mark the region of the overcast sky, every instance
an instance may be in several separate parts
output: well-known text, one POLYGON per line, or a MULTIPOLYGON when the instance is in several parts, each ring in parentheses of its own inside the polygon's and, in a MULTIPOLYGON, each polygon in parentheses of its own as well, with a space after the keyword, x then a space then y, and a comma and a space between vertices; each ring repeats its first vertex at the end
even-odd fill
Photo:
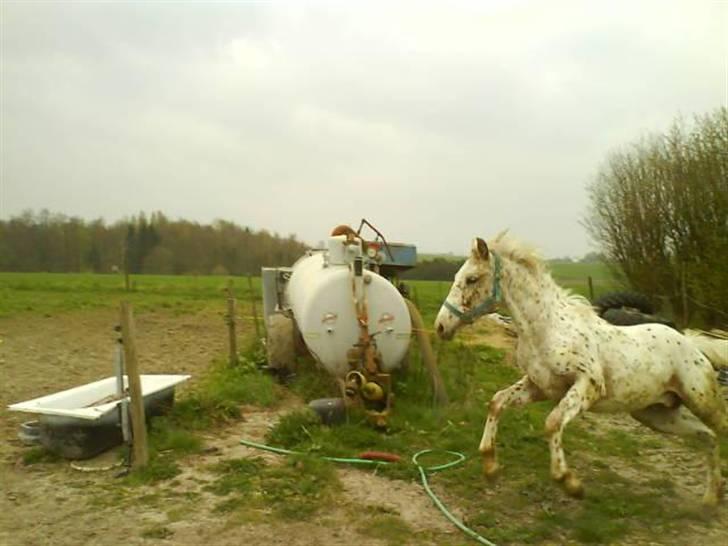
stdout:
POLYGON ((580 255, 589 250, 588 237, 579 223, 587 208, 586 187, 610 150, 667 127, 676 116, 707 112, 725 104, 728 96, 728 5, 725 1, 645 2, 534 2, 516 1, 412 3, 374 2, 12 2, 1 0, 0 217, 5 219, 28 208, 44 208, 80 217, 113 220, 144 210, 206 222, 221 218, 298 237, 311 244, 323 239, 334 225, 368 219, 391 239, 416 243, 421 251, 463 253, 474 235, 491 236, 504 227, 541 247, 547 256, 580 255))

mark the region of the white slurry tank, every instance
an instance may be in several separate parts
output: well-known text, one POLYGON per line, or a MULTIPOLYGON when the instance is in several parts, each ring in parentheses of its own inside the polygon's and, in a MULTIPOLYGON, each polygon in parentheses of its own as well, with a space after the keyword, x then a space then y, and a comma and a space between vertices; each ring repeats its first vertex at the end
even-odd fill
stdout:
POLYGON ((388 373, 399 366, 408 349, 411 332, 410 316, 403 297, 389 281, 374 271, 366 269, 361 240, 348 240, 346 234, 330 237, 327 251, 313 253, 300 259, 293 267, 285 292, 293 317, 306 345, 314 357, 333 375, 343 378, 352 368, 350 364, 359 357, 361 339, 365 322, 368 337, 375 348, 380 370, 388 373))
POLYGON ((341 380, 348 406, 361 402, 375 423, 384 425, 391 403, 391 372, 401 366, 409 347, 412 331, 410 311, 404 297, 388 278, 416 265, 416 250, 413 245, 388 244, 378 231, 376 241, 365 241, 349 226, 337 226, 326 243, 326 248, 309 251, 290 268, 264 268, 262 274, 269 366, 284 375, 295 369, 296 343, 303 344, 316 361, 331 374, 341 380))

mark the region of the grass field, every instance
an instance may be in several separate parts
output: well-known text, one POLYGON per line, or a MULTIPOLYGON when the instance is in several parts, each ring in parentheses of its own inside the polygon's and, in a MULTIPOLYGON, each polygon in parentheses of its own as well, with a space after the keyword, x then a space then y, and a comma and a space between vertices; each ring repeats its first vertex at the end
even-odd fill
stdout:
MULTIPOLYGON (((125 292, 123 276, 118 275, 31 273, 0 273, 0 316, 8 316, 21 312, 51 313, 116 306, 121 299, 129 299, 139 311, 165 309, 180 313, 198 311, 210 306, 218 306, 223 297, 228 278, 221 276, 177 276, 145 275, 131 276, 131 291, 125 292)), ((236 296, 241 299, 249 299, 248 279, 238 276, 234 281, 236 296)), ((260 278, 252 278, 255 293, 259 298, 260 278)))
MULTIPOLYGON (((582 502, 567 497, 549 480, 549 457, 542 426, 551 406, 544 402, 504 413, 498 436, 499 459, 505 468, 496 485, 482 479, 477 451, 487 404, 494 393, 518 378, 519 372, 506 362, 504 351, 486 346, 433 340, 451 402, 446 408, 432 408, 430 388, 415 346, 410 352, 410 372, 396 380, 396 408, 385 433, 374 431, 361 416, 352 413, 347 424, 333 428, 320 425, 302 410, 285 416, 267 437, 269 443, 303 452, 307 457, 274 467, 259 459, 231 459, 214 467, 216 478, 206 489, 220 498, 214 512, 233 521, 249 522, 254 515, 264 523, 320 517, 341 493, 332 465, 319 460, 317 455, 351 456, 364 450, 376 449, 402 454, 404 461, 376 472, 394 480, 417 481, 417 474, 408 457, 422 449, 435 448, 459 451, 468 456, 465 464, 432 477, 432 485, 472 528, 499 544, 562 543, 640 543, 654 541, 655 537, 676 537, 666 543, 681 545, 686 525, 709 533, 714 524, 712 515, 704 513, 695 499, 677 493, 671 474, 678 467, 657 465, 663 450, 675 450, 675 442, 658 435, 598 419, 573 423, 564 436, 570 463, 584 481, 589 495, 582 502), (260 510, 271 503, 275 508, 260 516, 260 510)), ((132 292, 126 293, 120 275, 0 274, 0 316, 11 321, 14 316, 39 313, 55 317, 71 311, 115 307, 122 298, 132 300, 138 313, 161 311, 184 314, 224 308, 225 277, 134 276, 132 292)), ((134 497, 135 487, 173 480, 190 459, 203 449, 198 432, 238 418, 240 404, 275 406, 283 388, 256 369, 263 356, 257 345, 246 349, 238 369, 215 364, 167 420, 157 421, 152 430, 153 463, 145 472, 131 476, 119 485, 125 494, 99 492, 99 502, 123 502, 134 497)), ((415 536, 396 514, 377 513, 353 518, 367 535, 390 544, 411 543, 466 544, 462 536, 415 536)), ((587 276, 592 275, 598 294, 616 285, 602 266, 561 263, 553 268, 557 281, 585 295, 587 276)), ((302 361, 297 379, 288 387, 305 400, 338 395, 333 382, 314 368, 309 361, 302 361)), ((447 282, 409 282, 427 325, 431 323, 449 287, 447 282)), ((250 299, 247 279, 237 278, 234 283, 239 300, 250 299)), ((50 463, 43 453, 29 451, 26 463, 50 463)), ((146 530, 150 537, 167 533, 162 527, 146 530)), ((260 279, 253 279, 257 299, 260 279)), ((699 482, 703 473, 692 470, 699 482)))
MULTIPOLYGON (((72 310, 90 309, 114 306, 123 298, 132 302, 137 310, 167 309, 180 313, 195 311, 210 306, 217 306, 224 293, 228 277, 220 276, 184 276, 136 275, 131 277, 132 291, 126 292, 124 288, 124 280, 121 275, 101 274, 14 273, 0 272, 0 317, 22 312, 32 312, 50 314, 72 310)), ((592 276, 595 296, 619 287, 604 264, 559 263, 552 265, 553 276, 561 285, 588 297, 588 277, 592 276)), ((413 287, 416 294, 424 296, 419 303, 429 310, 439 305, 449 291, 449 282, 427 281, 406 281, 413 287)), ((234 277, 234 286, 237 298, 245 300, 251 298, 247 278, 234 277)), ((260 278, 254 276, 252 280, 256 297, 260 299, 260 278)))

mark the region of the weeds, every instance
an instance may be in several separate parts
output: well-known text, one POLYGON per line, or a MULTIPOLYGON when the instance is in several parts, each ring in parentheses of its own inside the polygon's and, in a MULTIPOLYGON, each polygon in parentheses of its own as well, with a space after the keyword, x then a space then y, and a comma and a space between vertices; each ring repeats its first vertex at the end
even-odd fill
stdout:
POLYGON ((22 458, 23 464, 27 466, 42 463, 52 463, 60 461, 61 457, 43 447, 37 446, 29 449, 23 453, 22 458))
POLYGON ((258 475, 265 465, 264 461, 259 458, 243 458, 241 459, 228 460, 220 463, 213 468, 216 473, 220 474, 220 478, 211 485, 207 486, 205 489, 217 495, 227 495, 231 493, 246 493, 250 492, 253 486, 253 480, 258 475))
POLYGON ((340 484, 331 464, 321 459, 313 457, 290 457, 280 465, 268 466, 260 459, 237 459, 222 462, 212 469, 220 475, 217 480, 205 488, 214 494, 229 497, 216 505, 215 511, 222 513, 238 511, 242 508, 269 509, 273 516, 284 519, 303 520, 317 512, 325 506, 331 506, 334 498, 341 488, 340 484))
POLYGON ((364 536, 385 541, 390 545, 395 546, 405 543, 414 534, 412 529, 400 516, 389 514, 375 514, 368 517, 357 527, 357 531, 364 536))
POLYGON ((279 388, 272 379, 258 369, 262 352, 254 344, 241 353, 240 365, 232 367, 222 361, 215 362, 206 377, 201 378, 195 391, 175 404, 168 416, 152 419, 149 433, 150 461, 147 467, 134 472, 126 479, 129 485, 147 484, 173 478, 181 472, 176 460, 183 456, 200 452, 203 448, 203 443, 197 432, 225 421, 240 416, 240 404, 251 404, 270 406, 275 402, 279 388))
POLYGON ((150 430, 150 443, 155 451, 160 452, 173 451, 180 454, 188 454, 197 453, 202 450, 203 443, 201 439, 192 432, 183 428, 170 417, 159 417, 152 420, 150 430))
POLYGON ((142 538, 157 539, 165 539, 169 538, 174 534, 172 530, 165 526, 161 525, 156 525, 149 527, 142 531, 141 536, 142 538))
POLYGON ((276 425, 270 430, 266 436, 266 441, 272 445, 283 447, 300 447, 313 439, 308 428, 319 429, 320 421, 317 415, 307 407, 306 409, 294 411, 282 417, 276 425))
POLYGON ((161 454, 155 451, 151 451, 149 461, 147 465, 141 468, 135 470, 125 478, 125 484, 132 486, 147 485, 171 479, 180 474, 181 470, 176 461, 176 457, 172 454, 168 455, 161 454))
POLYGON ((258 345, 254 344, 241 353, 238 366, 230 366, 225 360, 218 360, 214 362, 205 377, 201 378, 193 392, 175 405, 170 417, 171 421, 189 430, 198 430, 207 428, 219 422, 240 417, 240 405, 251 404, 264 407, 273 406, 280 397, 281 388, 271 377, 260 370, 260 366, 265 360, 265 356, 258 345))

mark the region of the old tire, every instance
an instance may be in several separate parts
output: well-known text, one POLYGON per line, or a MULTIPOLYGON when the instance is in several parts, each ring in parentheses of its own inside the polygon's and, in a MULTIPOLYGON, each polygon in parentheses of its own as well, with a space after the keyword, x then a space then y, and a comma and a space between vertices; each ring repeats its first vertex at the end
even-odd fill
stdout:
POLYGON ((28 421, 21 424, 17 434, 18 437, 23 444, 28 446, 40 444, 41 427, 40 422, 36 420, 28 421))
POLYGON ((593 305, 596 308, 599 315, 603 316, 607 310, 624 308, 635 309, 641 313, 648 315, 654 314, 655 308, 647 297, 643 294, 632 292, 612 292, 603 295, 594 300, 593 305))
POLYGON ((661 317, 646 314, 621 308, 613 308, 605 310, 601 315, 602 318, 611 324, 619 326, 627 326, 651 323, 663 324, 672 328, 677 329, 674 323, 661 317))
POLYGON ((280 313, 269 315, 267 323, 267 331, 266 344, 268 367, 272 370, 279 372, 294 372, 296 357, 295 342, 295 331, 293 319, 286 316, 280 313))

